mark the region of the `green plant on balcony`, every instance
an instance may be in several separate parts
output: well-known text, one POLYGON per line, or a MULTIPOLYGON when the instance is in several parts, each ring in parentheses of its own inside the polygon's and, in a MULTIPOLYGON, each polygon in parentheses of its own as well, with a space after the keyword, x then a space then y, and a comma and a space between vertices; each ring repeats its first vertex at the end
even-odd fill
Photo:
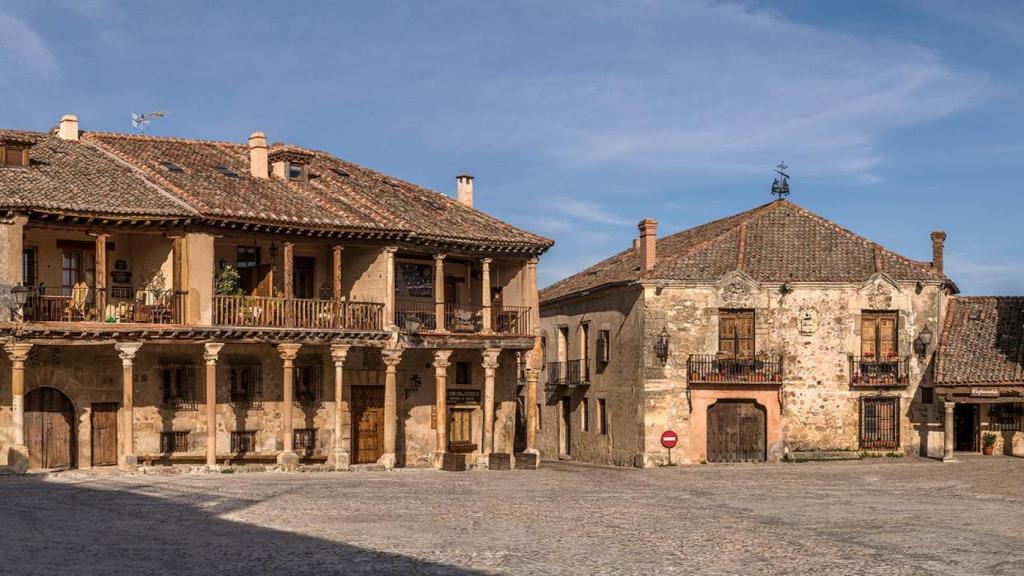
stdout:
POLYGON ((215 292, 217 295, 232 296, 237 296, 244 295, 240 285, 240 276, 236 268, 227 264, 215 280, 215 292))

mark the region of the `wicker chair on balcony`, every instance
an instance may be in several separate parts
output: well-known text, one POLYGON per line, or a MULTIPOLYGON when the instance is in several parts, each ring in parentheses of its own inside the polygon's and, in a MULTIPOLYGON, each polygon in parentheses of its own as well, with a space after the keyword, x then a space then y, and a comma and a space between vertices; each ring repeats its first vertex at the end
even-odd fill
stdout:
POLYGON ((68 322, 81 321, 86 321, 88 314, 87 307, 88 303, 89 289, 88 285, 83 282, 78 282, 72 288, 71 293, 71 297, 63 314, 63 320, 68 322))

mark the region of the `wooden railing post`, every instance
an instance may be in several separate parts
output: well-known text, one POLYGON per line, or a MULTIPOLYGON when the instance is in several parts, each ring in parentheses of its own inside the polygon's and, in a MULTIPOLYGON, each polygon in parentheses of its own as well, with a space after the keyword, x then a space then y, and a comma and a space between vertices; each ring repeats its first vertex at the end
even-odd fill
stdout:
POLYGON ((444 275, 444 262, 446 255, 442 253, 434 255, 435 264, 433 292, 435 301, 435 329, 440 332, 444 332, 447 328, 446 321, 445 290, 444 275))

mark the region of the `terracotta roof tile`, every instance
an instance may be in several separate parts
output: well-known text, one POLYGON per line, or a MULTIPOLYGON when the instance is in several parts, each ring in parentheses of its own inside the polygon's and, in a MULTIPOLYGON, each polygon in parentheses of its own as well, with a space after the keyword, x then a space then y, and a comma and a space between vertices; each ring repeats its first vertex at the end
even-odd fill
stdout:
POLYGON ((1024 350, 1024 297, 955 297, 950 300, 940 344, 937 381, 939 385, 1002 384, 1015 384, 1024 383, 1022 371, 1022 354, 1024 350))
POLYGON ((864 238, 798 206, 786 199, 760 206, 748 211, 677 233, 657 240, 657 266, 646 274, 641 274, 638 250, 630 248, 575 275, 555 283, 540 292, 541 302, 549 301, 608 285, 644 279, 713 282, 738 267, 759 282, 861 282, 876 272, 876 255, 882 271, 899 280, 947 280, 929 264, 913 261, 880 247, 864 238))

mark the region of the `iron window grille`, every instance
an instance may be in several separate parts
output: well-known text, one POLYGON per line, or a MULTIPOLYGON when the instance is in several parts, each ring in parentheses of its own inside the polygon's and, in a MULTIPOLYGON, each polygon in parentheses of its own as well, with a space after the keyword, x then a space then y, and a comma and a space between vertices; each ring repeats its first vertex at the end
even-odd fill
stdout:
POLYGON ((164 363, 161 367, 162 389, 162 401, 164 406, 171 407, 178 410, 197 410, 197 401, 195 395, 195 383, 196 373, 195 366, 190 364, 164 363))
POLYGON ((1022 415, 1024 415, 1024 405, 1018 404, 994 404, 989 407, 989 422, 991 431, 1022 431, 1022 415))
POLYGON ((160 432, 160 446, 161 453, 165 454, 185 452, 189 452, 189 436, 190 432, 186 431, 176 431, 172 432, 160 432))
POLYGON ((231 453, 242 453, 255 452, 257 445, 256 441, 257 435, 256 431, 233 431, 231 434, 231 453))
POLYGON ((262 366, 258 363, 249 363, 247 364, 235 364, 230 366, 230 394, 231 402, 237 405, 244 405, 254 409, 262 409, 262 366))
POLYGON ((295 368, 294 380, 295 399, 295 403, 299 405, 311 406, 320 405, 324 402, 323 392, 324 390, 323 379, 323 367, 320 362, 299 364, 295 368))
POLYGON ((861 417, 860 444, 862 449, 876 450, 881 449, 898 449, 900 445, 900 398, 892 396, 861 397, 861 417))
POLYGON ((293 443, 295 451, 300 453, 307 457, 311 456, 316 452, 317 433, 317 429, 313 428, 308 428, 304 429, 295 429, 293 432, 293 443))

